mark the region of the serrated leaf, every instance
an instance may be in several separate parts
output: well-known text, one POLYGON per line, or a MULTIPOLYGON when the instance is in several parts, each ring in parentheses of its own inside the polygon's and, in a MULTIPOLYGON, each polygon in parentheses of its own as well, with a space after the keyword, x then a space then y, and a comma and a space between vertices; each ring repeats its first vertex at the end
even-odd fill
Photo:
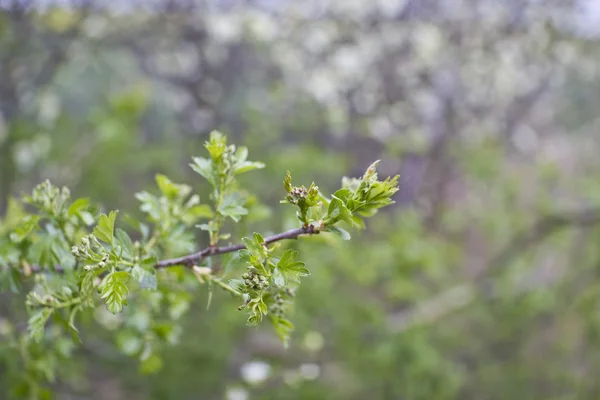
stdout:
POLYGON ((205 147, 208 151, 212 159, 216 161, 220 160, 225 152, 227 147, 227 141, 225 136, 219 131, 213 130, 210 135, 210 139, 205 143, 205 147))
POLYGON ((254 241, 257 245, 258 245, 262 247, 263 246, 265 241, 264 240, 263 236, 259 233, 255 232, 253 233, 254 241))
POLYGON ((352 218, 352 214, 343 202, 338 198, 332 195, 332 199, 329 205, 326 217, 324 219, 324 225, 332 225, 336 223, 340 220, 352 225, 353 223, 352 218))
POLYGON ((206 179, 212 186, 216 186, 216 182, 213 175, 213 168, 211 160, 201 157, 193 157, 193 163, 189 164, 193 171, 194 171, 206 179))
POLYGON ((123 230, 118 228, 116 231, 116 238, 118 243, 121 247, 123 254, 126 258, 131 258, 134 256, 135 250, 133 243, 131 239, 127 233, 123 230))
POLYGON ((94 285, 93 284, 95 276, 94 271, 85 271, 81 277, 80 288, 80 293, 82 300, 82 304, 88 307, 92 307, 94 305, 93 298, 94 285))
POLYGON ((144 268, 137 263, 131 270, 131 276, 140 284, 140 288, 142 289, 157 290, 157 281, 154 269, 149 270, 144 268))
POLYGON ((294 325, 288 320, 284 318, 276 317, 272 317, 271 320, 276 333, 282 341, 285 347, 287 348, 291 332, 294 330, 294 325))
POLYGON ((297 259, 298 252, 292 249, 288 249, 282 256, 279 260, 277 264, 277 267, 282 267, 284 268, 289 264, 295 261, 296 257, 297 259))
POLYGON ((286 281, 284 276, 280 270, 278 269, 280 268, 275 268, 273 271, 273 281, 277 286, 281 286, 282 287, 286 285, 286 281))
MULTIPOLYGON (((297 256, 297 252, 290 249, 285 252, 276 265, 276 269, 282 276, 285 284, 287 284, 288 280, 292 280, 300 283, 300 278, 306 276, 310 275, 310 271, 305 267, 305 263, 300 261, 295 261, 297 256)), ((277 277, 279 282, 281 278, 277 277)), ((283 286, 279 283, 276 284, 283 286)))
POLYGON ((21 222, 10 236, 11 240, 14 242, 20 242, 24 240, 34 229, 38 228, 38 222, 41 218, 39 216, 29 215, 24 217, 21 222))
POLYGON ((302 275, 302 276, 306 276, 310 275, 310 271, 306 268, 304 267, 305 263, 300 261, 299 261, 287 264, 283 270, 287 272, 292 271, 302 275))
POLYGON ((236 192, 231 194, 227 195, 219 205, 217 211, 222 215, 230 218, 237 222, 241 219, 241 217, 248 214, 248 210, 244 207, 243 208, 244 200, 236 192))
POLYGON ((111 272, 104 278, 99 287, 101 291, 101 298, 105 300, 107 310, 115 314, 119 313, 127 303, 127 296, 129 291, 126 284, 130 277, 128 273, 124 271, 118 271, 116 272, 111 272))
POLYGON ((98 239, 108 244, 113 245, 114 227, 115 221, 118 211, 111 211, 108 216, 104 214, 100 215, 98 222, 98 225, 94 228, 93 233, 98 239))

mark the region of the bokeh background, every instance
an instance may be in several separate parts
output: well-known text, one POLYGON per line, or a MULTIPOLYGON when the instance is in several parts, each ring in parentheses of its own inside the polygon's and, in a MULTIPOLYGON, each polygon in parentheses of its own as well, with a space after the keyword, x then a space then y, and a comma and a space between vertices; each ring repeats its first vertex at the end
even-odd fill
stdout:
MULTIPOLYGON (((315 237, 296 243, 312 273, 300 290, 293 319, 298 327, 286 351, 268 326, 248 329, 229 296, 217 292, 207 312, 205 287, 191 293, 181 332, 152 369, 141 371, 137 360, 121 353, 128 340, 109 329, 88 329, 52 389, 57 399, 491 399, 600 399, 600 119, 600 2, 593 0, 331 0, 27 1, 3 0, 0 6, 0 215, 10 199, 47 178, 111 209, 136 211, 135 191, 154 190, 154 174, 161 172, 206 194, 206 185, 187 166, 191 156, 203 154, 203 144, 212 128, 224 131, 232 142, 249 147, 252 159, 266 162, 267 168, 243 178, 262 206, 233 235, 238 238, 246 231, 276 232, 294 225, 294 213, 281 205, 283 173, 290 168, 296 182, 315 182, 326 191, 335 189, 342 175, 359 175, 374 159, 381 159, 381 176, 402 174, 395 204, 368 221, 368 229, 346 244, 315 237)), ((23 301, 5 293, 0 299, 0 327, 22 313, 23 301)), ((0 398, 5 398, 10 384, 4 380, 0 360, 0 398)))

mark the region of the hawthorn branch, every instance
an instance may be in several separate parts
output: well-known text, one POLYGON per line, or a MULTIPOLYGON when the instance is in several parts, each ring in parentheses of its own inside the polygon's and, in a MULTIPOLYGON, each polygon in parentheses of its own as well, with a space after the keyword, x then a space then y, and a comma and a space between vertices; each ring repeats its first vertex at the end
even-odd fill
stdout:
MULTIPOLYGON (((162 269, 175 266, 182 266, 191 267, 205 258, 233 252, 241 250, 246 247, 242 244, 236 244, 222 247, 209 246, 202 250, 185 256, 169 259, 162 260, 158 261, 154 267, 156 269, 162 269)), ((269 244, 283 240, 296 239, 302 235, 311 235, 320 233, 313 224, 307 226, 293 229, 277 234, 265 238, 265 244, 269 244)), ((32 273, 44 272, 45 269, 37 265, 31 265, 26 268, 32 273)), ((61 266, 55 266, 54 270, 59 273, 65 272, 61 266)))
MULTIPOLYGON (((242 244, 236 244, 223 247, 212 247, 210 246, 196 253, 181 257, 159 261, 155 266, 156 269, 160 269, 178 265, 192 266, 195 263, 202 260, 203 258, 241 250, 246 247, 242 244)), ((287 239, 296 239, 302 235, 309 235, 318 234, 319 232, 312 224, 307 226, 293 229, 265 238, 265 244, 268 244, 287 239)))

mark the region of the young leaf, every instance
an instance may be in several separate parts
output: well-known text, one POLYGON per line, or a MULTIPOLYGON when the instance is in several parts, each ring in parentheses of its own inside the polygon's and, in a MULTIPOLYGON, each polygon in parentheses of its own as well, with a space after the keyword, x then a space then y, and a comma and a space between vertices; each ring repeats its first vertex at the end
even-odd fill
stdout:
POLYGON ((155 290, 157 289, 157 281, 154 269, 148 269, 144 268, 137 263, 131 270, 131 275, 135 280, 139 282, 140 288, 144 289, 155 290))
POLYGON ((99 287, 101 291, 101 298, 106 300, 105 301, 107 309, 114 314, 121 312, 124 306, 127 305, 127 296, 129 291, 126 284, 130 277, 128 273, 124 271, 115 271, 108 274, 101 283, 99 287))
POLYGON ((167 176, 161 174, 157 174, 155 178, 157 184, 162 194, 166 197, 170 199, 174 199, 178 197, 184 197, 188 195, 192 188, 187 185, 176 184, 170 180, 167 176))
POLYGON ((194 163, 190 164, 190 167, 197 173, 206 179, 213 187, 216 186, 216 180, 213 174, 213 170, 211 161, 205 158, 201 157, 194 157, 193 160, 194 163))
POLYGON ((117 215, 118 211, 111 211, 108 216, 104 214, 100 215, 98 225, 94 228, 93 233, 98 239, 108 244, 113 245, 114 227, 115 220, 117 215))
POLYGON ((78 215, 83 211, 87 210, 90 204, 90 200, 87 198, 81 198, 74 201, 69 208, 67 214, 70 217, 76 216, 78 215))
POLYGON ((290 193, 292 189, 291 182, 291 174, 288 170, 284 178, 284 187, 287 192, 290 193))
POLYGON ((301 277, 310 275, 310 271, 304 267, 305 263, 299 261, 295 261, 298 252, 290 249, 285 252, 278 262, 276 266, 276 270, 282 275, 286 284, 289 279, 299 282, 301 277))
POLYGON ((284 318, 274 316, 270 318, 276 333, 282 341, 285 347, 289 346, 288 345, 290 334, 294 329, 293 324, 288 320, 284 318))
POLYGON ((151 256, 144 258, 141 262, 141 266, 145 269, 153 269, 156 264, 157 264, 158 260, 156 256, 151 256))
POLYGON ((127 233, 123 230, 118 228, 116 231, 116 239, 122 250, 123 254, 126 258, 131 258, 134 256, 135 250, 133 243, 131 239, 127 233))
POLYGON ((217 162, 220 161, 227 148, 227 141, 224 135, 218 131, 215 130, 211 132, 209 141, 205 142, 205 147, 208 151, 212 159, 217 162))
POLYGON ((248 290, 248 289, 242 280, 236 279, 231 279, 233 280, 229 280, 229 286, 230 286, 235 290, 238 292, 242 293, 246 293, 248 290))
POLYGON ((41 309, 37 311, 29 318, 28 323, 28 331, 32 339, 38 342, 43 338, 44 331, 45 325, 52 314, 54 310, 46 307, 41 309))
POLYGON ((81 278, 80 285, 80 293, 82 300, 82 305, 89 307, 94 307, 93 296, 94 286, 93 281, 94 283, 95 273, 92 271, 84 271, 84 272, 81 278))
POLYGON ((242 215, 247 215, 248 211, 247 209, 243 207, 244 202, 242 198, 237 193, 232 193, 224 198, 222 202, 220 203, 217 211, 222 215, 230 218, 237 222, 240 220, 242 215))
POLYGON ((10 237, 13 242, 20 242, 24 240, 34 229, 38 228, 38 222, 41 218, 39 216, 29 215, 24 217, 21 223, 15 230, 10 237))
POLYGON ((347 231, 342 228, 335 226, 330 226, 326 228, 326 231, 329 232, 333 233, 345 240, 349 240, 351 239, 351 235, 347 231))

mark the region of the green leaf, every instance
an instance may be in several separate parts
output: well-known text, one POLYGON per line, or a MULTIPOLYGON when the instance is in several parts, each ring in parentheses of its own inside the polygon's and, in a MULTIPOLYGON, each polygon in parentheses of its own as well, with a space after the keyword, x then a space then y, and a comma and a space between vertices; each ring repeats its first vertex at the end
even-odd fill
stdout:
POLYGON ((156 265, 158 261, 158 258, 155 256, 151 256, 144 258, 141 262, 141 266, 146 269, 153 269, 156 265))
POLYGON ((282 272, 278 269, 280 268, 275 268, 273 271, 273 282, 278 286, 282 287, 286 285, 286 281, 284 276, 282 272))
POLYGON ((237 222, 241 219, 241 216, 248 214, 248 210, 243 207, 244 201, 237 193, 232 193, 225 197, 218 207, 217 211, 222 215, 230 218, 237 222))
POLYGON ((257 169, 261 169, 265 167, 265 164, 261 162, 253 162, 247 161, 248 151, 247 147, 239 147, 235 155, 236 162, 233 169, 235 174, 240 174, 251 171, 257 169))
POLYGON ((118 244, 120 245, 124 255, 128 258, 132 258, 135 253, 135 249, 132 241, 128 234, 123 230, 118 228, 116 231, 116 236, 118 244))
POLYGON ((288 249, 282 256, 279 260, 277 264, 277 267, 281 268, 285 268, 288 264, 293 263, 297 257, 298 253, 298 252, 292 249, 288 249))
POLYGON ((287 192, 290 193, 292 189, 291 180, 291 175, 290 171, 287 171, 285 176, 284 179, 284 187, 287 192))
POLYGON ((211 157, 215 161, 220 161, 227 148, 227 141, 225 137, 221 132, 215 130, 211 132, 209 141, 205 142, 205 147, 208 151, 211 157))
POLYGON ((193 157, 193 163, 189 164, 193 171, 194 171, 206 179, 213 187, 216 186, 216 180, 213 174, 213 169, 211 161, 205 158, 201 157, 193 157))
POLYGON ((254 314, 249 317, 247 321, 248 325, 253 326, 255 326, 259 324, 262 320, 262 314, 258 313, 259 314, 254 314))
POLYGON ((157 281, 154 269, 146 269, 136 263, 131 270, 131 275, 135 280, 139 282, 141 289, 157 290, 157 281))
POLYGON ((236 161, 239 163, 246 161, 248 156, 248 151, 247 147, 243 146, 239 146, 235 154, 236 161))
POLYGON ((332 225, 336 223, 341 220, 353 225, 352 217, 352 213, 348 209, 344 203, 337 197, 333 196, 328 208, 327 214, 323 221, 325 225, 332 225))
POLYGON ((114 314, 121 312, 124 306, 127 305, 127 296, 129 291, 126 284, 130 277, 129 273, 122 271, 115 271, 108 274, 103 280, 99 286, 101 293, 101 298, 104 299, 107 309, 114 314))
POLYGON ((95 222, 95 220, 92 214, 93 213, 91 213, 87 211, 79 211, 77 215, 86 226, 90 226, 94 224, 95 222))
POLYGON ((183 217, 186 223, 190 224, 197 220, 201 218, 213 218, 213 212, 210 206, 205 204, 197 205, 190 208, 186 211, 183 217))
POLYGON ((24 240, 34 229, 38 228, 38 222, 41 218, 39 216, 29 215, 24 217, 21 222, 19 226, 13 232, 10 237, 13 242, 20 242, 24 240))
POLYGON ((253 233, 254 241, 257 245, 263 246, 265 242, 263 237, 260 233, 255 232, 253 233))
POLYGON ((87 198, 79 198, 73 202, 69 208, 67 213, 69 217, 77 216, 82 212, 87 210, 90 204, 90 200, 87 198))
POLYGON ((98 239, 108 244, 113 245, 114 227, 115 221, 118 211, 111 211, 108 216, 104 214, 100 215, 98 225, 94 228, 93 233, 98 239))
POLYGON ((68 325, 71 331, 72 337, 76 342, 81 342, 81 340, 79 336, 79 331, 77 328, 74 323, 76 315, 81 309, 81 305, 79 305, 72 308, 69 315, 68 325))
POLYGON ((239 162, 235 164, 234 169, 234 173, 236 174, 240 174, 254 170, 259 169, 265 168, 265 164, 261 162, 255 162, 245 161, 243 162, 239 162))
POLYGON ((173 200, 179 198, 184 198, 189 195, 192 189, 189 185, 181 184, 177 184, 172 181, 166 176, 158 173, 155 177, 156 182, 162 194, 169 199, 173 200))
MULTIPOLYGON (((299 261, 295 261, 298 254, 297 251, 289 249, 285 252, 276 265, 276 269, 283 277, 285 285, 289 280, 293 280, 300 283, 300 277, 302 277, 310 275, 310 271, 304 267, 305 263, 299 261)), ((283 286, 279 283, 276 284, 283 286)), ((278 278, 279 282, 280 282, 280 278, 278 278)))
POLYGON ((171 199, 175 198, 179 195, 179 190, 175 184, 166 176, 162 174, 156 174, 155 180, 159 189, 164 196, 171 199))
POLYGON ((80 287, 80 293, 82 300, 82 304, 88 307, 93 307, 94 305, 93 297, 94 291, 94 286, 93 281, 94 283, 95 273, 92 271, 84 271, 84 272, 81 278, 80 287))
POLYGON ((39 342, 43 338, 45 326, 48 320, 52 314, 54 310, 51 308, 42 308, 34 313, 28 320, 28 331, 30 336, 34 341, 39 342))
POLYGON ((229 285, 230 286, 235 290, 241 293, 246 293, 248 290, 243 281, 238 279, 233 279, 228 281, 229 285))
POLYGON ((276 333, 282 341, 285 347, 287 347, 289 342, 290 335, 294 328, 293 324, 288 320, 284 318, 273 316, 271 320, 276 333))
POLYGON ((349 240, 351 239, 351 235, 345 229, 335 226, 330 226, 326 228, 326 231, 329 232, 333 233, 345 240, 349 240))
MULTIPOLYGON (((261 262, 268 257, 268 251, 264 245, 264 239, 259 233, 254 233, 253 238, 252 239, 246 237, 242 239, 242 242, 250 254, 250 255, 258 258, 261 262)), ((245 253, 240 253, 240 256, 243 257, 245 253)))

